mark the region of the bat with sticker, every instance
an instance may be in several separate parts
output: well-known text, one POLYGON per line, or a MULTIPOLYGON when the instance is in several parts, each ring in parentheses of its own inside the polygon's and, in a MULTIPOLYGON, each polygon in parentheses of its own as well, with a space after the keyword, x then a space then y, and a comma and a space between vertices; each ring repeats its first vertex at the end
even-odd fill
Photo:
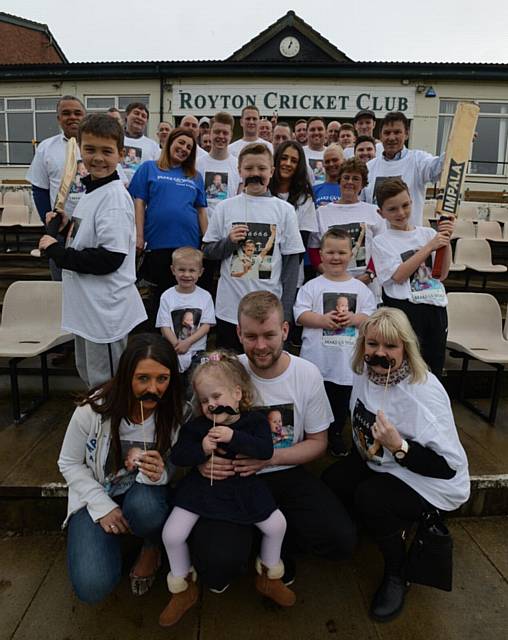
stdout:
MULTIPOLYGON (((78 146, 75 138, 72 137, 67 140, 67 144, 65 160, 61 181, 54 205, 53 210, 57 215, 46 225, 46 234, 56 238, 62 221, 62 214, 64 211, 64 206, 66 201, 72 184, 76 176, 78 155, 78 146)), ((31 251, 31 255, 35 257, 41 257, 41 252, 38 248, 31 251)))
MULTIPOLYGON (((440 189, 443 198, 438 199, 435 212, 436 218, 443 220, 447 219, 449 215, 456 216, 458 210, 468 162, 470 158, 471 146, 476 127, 478 116, 480 110, 479 105, 473 102, 459 102, 454 116, 450 133, 446 146, 445 157, 440 179, 440 189)), ((443 247, 437 250, 432 274, 433 278, 439 278, 441 274, 444 254, 447 248, 443 247)))

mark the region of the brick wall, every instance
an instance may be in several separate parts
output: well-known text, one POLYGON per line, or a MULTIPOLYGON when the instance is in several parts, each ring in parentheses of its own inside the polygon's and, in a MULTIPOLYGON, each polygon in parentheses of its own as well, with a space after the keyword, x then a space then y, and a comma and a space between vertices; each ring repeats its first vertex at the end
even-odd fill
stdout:
POLYGON ((42 32, 8 23, 4 23, 0 22, 0 64, 19 64, 42 63, 59 63, 64 62, 61 58, 57 51, 50 43, 48 36, 42 32))

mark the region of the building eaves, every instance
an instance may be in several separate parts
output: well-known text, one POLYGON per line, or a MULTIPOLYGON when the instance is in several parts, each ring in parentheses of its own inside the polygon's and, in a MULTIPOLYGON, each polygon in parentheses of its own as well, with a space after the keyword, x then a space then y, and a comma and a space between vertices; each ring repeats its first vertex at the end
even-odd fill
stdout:
POLYGON ((4 12, 0 12, 0 22, 4 22, 44 33, 48 38, 50 43, 54 48, 65 63, 68 63, 68 59, 49 29, 48 25, 30 20, 10 14, 4 12))

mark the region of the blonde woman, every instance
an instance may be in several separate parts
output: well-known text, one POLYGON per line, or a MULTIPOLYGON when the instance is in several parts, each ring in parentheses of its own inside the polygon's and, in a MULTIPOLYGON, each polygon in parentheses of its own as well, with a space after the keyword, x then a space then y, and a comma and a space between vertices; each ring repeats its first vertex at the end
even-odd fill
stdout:
POLYGON ((367 319, 360 329, 352 362, 354 376, 350 407, 354 445, 352 453, 326 470, 323 475, 324 482, 351 508, 375 537, 384 559, 384 576, 371 604, 371 616, 380 622, 396 617, 403 607, 406 589, 405 570, 406 560, 405 531, 427 511, 452 511, 468 500, 470 489, 467 458, 459 440, 448 396, 438 379, 428 369, 420 354, 416 336, 405 314, 398 309, 385 307, 379 309, 367 319))

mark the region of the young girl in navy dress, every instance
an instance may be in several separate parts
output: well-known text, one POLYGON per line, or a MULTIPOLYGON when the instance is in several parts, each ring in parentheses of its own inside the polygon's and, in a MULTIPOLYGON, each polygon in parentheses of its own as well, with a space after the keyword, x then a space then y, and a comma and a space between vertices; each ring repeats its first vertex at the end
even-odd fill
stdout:
POLYGON ((209 360, 198 366, 193 375, 193 387, 202 415, 190 421, 183 426, 177 443, 171 452, 171 461, 178 466, 193 466, 192 470, 179 484, 174 502, 175 506, 165 525, 162 536, 171 568, 167 581, 172 597, 159 619, 161 626, 170 626, 176 623, 197 600, 196 574, 191 565, 187 539, 199 517, 245 524, 255 524, 263 534, 259 557, 256 562, 256 589, 282 606, 292 606, 295 602, 295 594, 282 583, 284 567, 280 557, 281 548, 286 528, 286 521, 264 482, 254 474, 245 478, 238 475, 225 479, 211 480, 201 475, 197 467, 215 455, 234 459, 238 454, 258 459, 270 459, 273 454, 272 434, 267 418, 263 413, 251 410, 255 393, 248 374, 235 356, 222 352, 211 353, 209 360))

